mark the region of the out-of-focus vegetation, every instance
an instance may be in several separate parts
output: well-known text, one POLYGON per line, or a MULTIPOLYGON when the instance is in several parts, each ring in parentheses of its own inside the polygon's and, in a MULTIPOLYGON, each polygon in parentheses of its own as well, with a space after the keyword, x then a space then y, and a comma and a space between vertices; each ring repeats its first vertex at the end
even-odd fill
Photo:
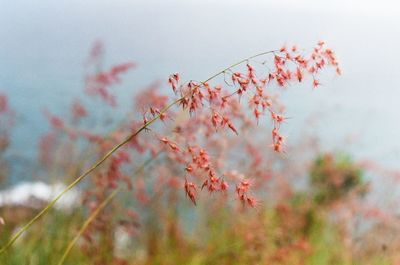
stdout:
MULTIPOLYGON (((212 204, 204 203, 193 209, 185 207, 172 198, 176 195, 170 197, 167 206, 162 199, 155 199, 145 207, 147 212, 133 234, 124 229, 123 223, 111 223, 91 240, 99 240, 104 248, 99 249, 94 253, 80 240, 69 255, 65 264, 226 264, 378 264, 394 264, 393 256, 388 256, 385 244, 361 256, 345 234, 347 223, 335 222, 330 205, 336 200, 346 200, 347 196, 364 184, 362 170, 348 157, 331 154, 323 154, 316 158, 310 169, 310 181, 312 185, 310 190, 295 192, 286 200, 274 204, 265 202, 254 209, 233 204, 227 207, 226 202, 220 200, 212 204)), ((17 265, 22 264, 57 264, 68 243, 77 232, 84 219, 83 213, 79 210, 68 212, 53 210, 51 214, 26 234, 4 255, 0 258, 1 264, 17 265)), ((32 209, 10 209, 4 208, 0 214, 11 221, 1 228, 1 243, 3 244, 13 229, 33 215, 32 209)), ((115 204, 110 206, 105 210, 116 213, 115 204)))
POLYGON ((311 169, 310 176, 311 184, 314 189, 315 195, 314 199, 315 199, 317 203, 329 203, 341 199, 350 193, 356 191, 362 193, 367 187, 363 182, 362 176, 363 176, 362 168, 353 162, 350 157, 342 154, 335 156, 331 154, 324 154, 318 157, 317 157, 311 169))

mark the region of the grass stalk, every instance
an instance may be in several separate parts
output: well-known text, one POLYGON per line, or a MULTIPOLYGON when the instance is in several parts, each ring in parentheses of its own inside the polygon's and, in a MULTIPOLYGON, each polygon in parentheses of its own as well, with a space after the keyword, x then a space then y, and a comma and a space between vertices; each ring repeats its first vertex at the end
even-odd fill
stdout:
MULTIPOLYGON (((10 248, 18 238, 53 207, 60 198, 78 184, 102 164, 118 150, 125 145, 145 129, 156 121, 160 119, 160 117, 172 107, 182 101, 185 97, 181 97, 171 103, 161 110, 159 114, 144 124, 136 131, 132 134, 125 138, 124 140, 113 147, 102 157, 98 160, 70 184, 35 216, 27 223, 16 233, 12 236, 8 242, 0 249, 0 255, 4 254, 8 248, 10 248)), ((200 83, 203 84, 219 76, 232 68, 237 66, 254 58, 276 52, 276 49, 271 51, 263 52, 249 57, 237 62, 218 72, 200 83)))

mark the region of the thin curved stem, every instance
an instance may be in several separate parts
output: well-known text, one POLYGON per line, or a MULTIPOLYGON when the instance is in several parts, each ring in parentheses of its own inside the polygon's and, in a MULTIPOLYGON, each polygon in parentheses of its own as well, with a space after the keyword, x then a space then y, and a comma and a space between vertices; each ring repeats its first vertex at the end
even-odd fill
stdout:
MULTIPOLYGON (((136 132, 126 137, 123 141, 116 145, 112 148, 102 157, 98 160, 90 167, 69 185, 34 217, 17 232, 0 250, 0 256, 26 231, 38 220, 51 209, 60 198, 69 191, 102 164, 110 157, 119 149, 126 144, 149 126, 159 119, 162 115, 172 107, 182 101, 185 97, 181 97, 168 105, 160 111, 160 113, 150 120, 142 125, 136 132)), ((271 51, 263 52, 249 57, 233 64, 224 69, 208 78, 201 83, 203 84, 215 78, 224 73, 230 69, 250 60, 257 57, 268 54, 276 52, 276 49, 271 51)))
MULTIPOLYGON (((152 119, 142 126, 134 133, 130 135, 121 142, 115 146, 110 150, 101 158, 96 162, 69 185, 57 196, 43 209, 33 218, 16 233, 0 250, 0 255, 4 253, 23 233, 27 230, 42 216, 50 210, 61 197, 69 191, 102 164, 114 153, 119 149, 126 144, 135 137, 142 131, 150 125, 160 118, 160 114, 152 119)), ((182 99, 178 99, 163 109, 160 113, 164 113, 170 108, 179 102, 182 99)))
POLYGON ((80 237, 85 231, 88 227, 95 219, 100 212, 107 206, 118 193, 121 189, 122 188, 117 188, 111 193, 107 196, 107 197, 86 220, 76 235, 70 242, 67 247, 60 260, 57 264, 62 265, 65 261, 68 255, 77 241, 80 237))
MULTIPOLYGON (((82 226, 78 232, 75 236, 69 243, 60 260, 57 265, 62 265, 65 261, 70 252, 77 241, 82 235, 91 223, 95 220, 98 215, 113 199, 122 189, 123 188, 119 187, 109 194, 103 202, 97 207, 95 211, 91 213, 89 217, 87 218, 82 226)), ((136 169, 133 175, 135 175, 141 171, 151 162, 157 157, 158 157, 161 152, 158 152, 156 155, 146 160, 141 166, 136 169)))

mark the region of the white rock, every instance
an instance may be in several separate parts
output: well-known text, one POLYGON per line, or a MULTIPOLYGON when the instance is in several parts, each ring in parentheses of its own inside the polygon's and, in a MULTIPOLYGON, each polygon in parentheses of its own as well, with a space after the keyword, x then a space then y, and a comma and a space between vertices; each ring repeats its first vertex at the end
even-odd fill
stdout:
MULTIPOLYGON (((48 203, 64 190, 66 187, 66 185, 59 183, 50 185, 43 182, 25 182, 19 184, 16 186, 6 190, 0 191, 0 207, 7 206, 20 205, 35 208, 37 208, 44 203, 48 203)), ((72 189, 65 194, 55 205, 55 208, 62 210, 65 210, 73 208, 79 204, 80 198, 80 194, 78 190, 72 189)))

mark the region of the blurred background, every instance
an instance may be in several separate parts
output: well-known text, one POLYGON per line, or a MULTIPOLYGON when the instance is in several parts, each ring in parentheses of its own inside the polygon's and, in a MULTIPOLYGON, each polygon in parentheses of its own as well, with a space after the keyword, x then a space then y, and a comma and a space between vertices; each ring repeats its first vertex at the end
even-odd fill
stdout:
MULTIPOLYGON (((123 82, 114 87, 120 106, 112 112, 113 121, 124 120, 132 107, 135 95, 155 80, 159 80, 165 90, 169 74, 180 72, 184 79, 203 80, 226 66, 251 55, 289 45, 295 45, 311 50, 320 39, 335 51, 343 71, 343 76, 325 75, 319 88, 313 89, 310 84, 296 85, 282 92, 281 99, 287 107, 285 112, 290 118, 283 128, 288 140, 289 163, 308 148, 304 143, 306 133, 318 142, 314 171, 301 174, 313 176, 319 184, 319 166, 333 163, 329 154, 345 153, 345 162, 337 162, 352 172, 353 164, 370 166, 362 169, 364 182, 368 182, 371 190, 366 202, 388 210, 390 214, 397 216, 397 186, 400 152, 400 125, 398 118, 400 107, 399 49, 400 45, 400 5, 397 1, 387 0, 376 1, 370 0, 338 1, 298 0, 188 0, 138 1, 118 0, 56 1, 0 0, 0 93, 6 94, 16 122, 10 131, 10 144, 4 156, 7 163, 7 178, 0 184, 1 191, 19 184, 39 180, 46 182, 46 174, 41 173, 37 161, 41 149, 40 138, 52 128, 46 115, 48 110, 61 117, 69 114, 71 101, 84 95, 85 64, 94 42, 102 42, 104 49, 102 63, 107 67, 122 62, 134 62, 138 67, 124 75, 123 82), (394 176, 396 180, 383 178, 382 174, 394 176)), ((321 260, 311 259, 311 264, 357 264, 346 258, 337 263, 332 259, 321 260)), ((27 186, 18 193, 23 194, 36 189, 43 194, 43 186, 27 186)), ((100 103, 88 110, 101 116, 103 111, 100 103)), ((193 264, 226 264, 198 258, 198 262, 193 264)), ((192 220, 196 214, 183 212, 185 222, 192 220)), ((379 259, 376 264, 395 264, 393 260, 379 259)), ((63 175, 54 174, 53 180, 64 182, 63 175)), ((153 264, 179 264, 160 259, 153 264)), ((301 264, 295 259, 276 264, 301 264)), ((264 264, 250 259, 240 264, 264 264)), ((101 126, 92 127, 93 132, 103 133, 101 126)), ((21 260, 9 258, 9 264, 18 264, 21 260)), ((75 232, 83 217, 79 216, 76 220, 75 232)), ((386 250, 388 243, 383 243, 377 248, 386 250)), ((357 230, 363 230, 373 225, 369 224, 357 230)), ((308 246, 302 245, 301 236, 300 247, 308 250, 308 246)), ((370 215, 380 215, 375 212, 368 211, 370 215)), ((40 198, 47 201, 50 195, 40 198)), ((217 223, 213 229, 219 230, 217 223)), ((182 264, 190 264, 185 259, 182 264)))
POLYGON ((1 1, 0 86, 10 97, 10 104, 18 109, 19 121, 13 133, 12 151, 27 162, 37 149, 37 139, 47 128, 42 111, 45 107, 62 114, 69 101, 82 91, 83 67, 86 57, 94 40, 104 41, 106 56, 105 61, 109 64, 121 61, 134 61, 140 66, 127 76, 125 85, 118 94, 123 98, 142 87, 150 80, 160 79, 165 81, 172 72, 183 73, 186 78, 203 79, 224 66, 255 53, 280 47, 284 44, 296 44, 302 47, 312 47, 317 40, 325 40, 337 53, 344 72, 343 77, 324 80, 322 89, 314 90, 308 88, 287 92, 288 112, 292 119, 288 125, 290 138, 295 137, 299 123, 312 114, 318 116, 318 124, 313 129, 325 147, 340 149, 346 147, 359 158, 372 158, 390 167, 397 167, 400 143, 396 138, 400 133, 400 126, 397 120, 399 91, 398 86, 400 81, 397 77, 398 50, 400 39, 398 5, 396 1, 328 1, 152 1, 108 1, 1 1))

